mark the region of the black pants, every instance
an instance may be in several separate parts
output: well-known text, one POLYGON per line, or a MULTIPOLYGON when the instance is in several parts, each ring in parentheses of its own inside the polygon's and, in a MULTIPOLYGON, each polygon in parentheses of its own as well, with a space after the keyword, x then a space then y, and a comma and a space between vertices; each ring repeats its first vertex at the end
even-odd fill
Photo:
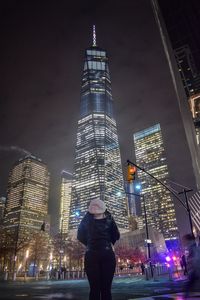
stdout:
POLYGON ((85 269, 88 279, 90 286, 90 291, 89 300, 112 300, 111 291, 111 287, 114 274, 116 265, 116 262, 114 253, 111 248, 107 250, 105 249, 96 251, 90 250, 88 250, 85 255, 85 269))

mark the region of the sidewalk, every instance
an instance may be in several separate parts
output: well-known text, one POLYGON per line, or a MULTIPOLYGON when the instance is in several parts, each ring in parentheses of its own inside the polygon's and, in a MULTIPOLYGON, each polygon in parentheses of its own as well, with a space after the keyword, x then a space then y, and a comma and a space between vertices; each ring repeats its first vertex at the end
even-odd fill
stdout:
MULTIPOLYGON (((0 299, 7 300, 20 300, 51 299, 59 299, 84 300, 88 299, 89 289, 89 285, 87 279, 77 279, 73 280, 57 280, 29 281, 25 282, 21 281, 0 282, 0 299)), ((157 300, 165 299, 165 300, 169 299, 184 300, 183 295, 185 278, 180 278, 171 280, 167 277, 163 277, 158 280, 145 280, 143 276, 120 276, 114 278, 112 289, 113 300, 133 300, 137 299, 143 300, 152 299, 157 300)), ((200 286, 193 290, 197 292, 192 294, 196 299, 200 299, 200 286)))
MULTIPOLYGON (((168 294, 156 296, 147 297, 143 298, 132 298, 127 300, 165 300, 169 299, 174 300, 185 300, 186 298, 185 298, 183 293, 177 293, 175 294, 168 294)), ((200 292, 198 293, 199 292, 195 292, 191 293, 191 294, 189 298, 188 297, 187 300, 189 300, 200 299, 200 292)))

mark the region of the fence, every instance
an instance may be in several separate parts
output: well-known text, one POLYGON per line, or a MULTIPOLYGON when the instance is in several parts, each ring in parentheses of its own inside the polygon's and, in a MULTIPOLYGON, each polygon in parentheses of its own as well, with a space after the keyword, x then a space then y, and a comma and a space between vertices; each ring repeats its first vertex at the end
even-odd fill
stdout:
MULTIPOLYGON (((30 280, 69 280, 82 279, 86 278, 86 273, 82 270, 68 270, 66 271, 61 273, 57 271, 52 272, 45 272, 42 274, 37 273, 35 277, 28 277, 26 273, 19 273, 14 276, 6 271, 3 275, 2 273, 1 279, 6 280, 25 280, 23 281, 30 280)), ((153 279, 155 280, 159 278, 160 276, 165 275, 169 276, 169 279, 172 279, 174 273, 179 273, 177 274, 182 275, 182 271, 176 270, 178 269, 173 266, 169 267, 165 265, 152 265, 152 271, 149 265, 146 269, 145 267, 144 278, 147 280, 152 278, 152 272, 153 274, 153 279)), ((116 268, 115 276, 135 276, 142 275, 140 267, 136 267, 128 268, 129 267, 120 268, 116 268)))

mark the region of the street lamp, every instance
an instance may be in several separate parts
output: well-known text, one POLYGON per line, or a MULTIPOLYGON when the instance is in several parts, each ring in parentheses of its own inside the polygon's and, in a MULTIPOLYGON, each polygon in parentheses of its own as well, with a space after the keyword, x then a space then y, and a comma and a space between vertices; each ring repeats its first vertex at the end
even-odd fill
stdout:
POLYGON ((76 211, 75 214, 76 217, 79 217, 80 216, 80 212, 78 211, 76 211))
POLYGON ((152 278, 153 276, 153 272, 151 260, 151 250, 150 248, 151 244, 151 240, 149 238, 149 232, 148 228, 147 215, 146 210, 145 199, 144 195, 142 195, 143 201, 143 207, 145 220, 146 234, 146 240, 148 252, 148 257, 150 266, 151 274, 152 278))
POLYGON ((29 255, 29 249, 27 249, 25 255, 25 269, 24 278, 26 281, 27 273, 27 262, 29 255))
POLYGON ((61 218, 61 225, 60 240, 60 247, 59 252, 60 256, 59 263, 59 272, 60 278, 61 280, 61 276, 62 260, 62 256, 63 252, 64 252, 62 248, 63 246, 63 215, 61 218))
POLYGON ((50 261, 52 261, 53 257, 52 251, 50 254, 50 261))
POLYGON ((51 271, 52 267, 53 253, 51 251, 49 259, 49 271, 51 271))
MULTIPOLYGON (((153 276, 153 272, 151 260, 151 250, 150 252, 151 240, 149 238, 149 234, 147 218, 146 207, 145 203, 145 199, 144 195, 133 193, 126 192, 126 194, 135 195, 133 196, 138 196, 143 199, 143 206, 145 222, 146 234, 146 239, 145 241, 147 245, 148 253, 148 257, 151 273, 152 278, 153 276)), ((139 193, 141 189, 141 184, 139 183, 137 183, 135 187, 135 188, 139 193)))
POLYGON ((119 197, 122 195, 121 191, 119 191, 115 194, 119 197))
POLYGON ((135 186, 136 191, 137 190, 141 190, 141 184, 139 183, 138 182, 135 186))

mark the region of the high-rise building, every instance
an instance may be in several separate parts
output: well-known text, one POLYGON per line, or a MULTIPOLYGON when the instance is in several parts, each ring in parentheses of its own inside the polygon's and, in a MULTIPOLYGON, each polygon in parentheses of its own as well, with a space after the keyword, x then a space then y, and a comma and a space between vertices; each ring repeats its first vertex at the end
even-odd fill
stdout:
POLYGON ((62 171, 61 176, 61 189, 60 208, 60 232, 65 233, 67 233, 69 228, 69 224, 70 208, 71 198, 73 179, 73 175, 70 173, 66 171, 62 171))
POLYGON ((3 222, 5 208, 5 206, 6 198, 4 197, 0 197, 0 226, 3 222))
POLYGON ((170 40, 173 49, 175 49, 188 45, 191 51, 195 64, 199 73, 200 70, 200 37, 199 33, 200 23, 200 19, 199 0, 182 1, 180 0, 167 1, 163 0, 157 0, 157 2, 161 11, 170 40))
POLYGON ((192 118, 188 101, 189 100, 187 94, 190 94, 194 88, 194 80, 193 75, 196 75, 195 84, 195 88, 199 86, 200 62, 200 37, 199 33, 200 19, 199 2, 198 0, 184 1, 176 0, 172 1, 158 0, 151 0, 154 15, 157 23, 170 71, 180 111, 191 156, 193 169, 196 181, 197 188, 200 188, 200 151, 197 143, 196 132, 192 118), (193 67, 195 62, 196 69, 193 67))
POLYGON ((95 29, 93 29, 93 45, 85 51, 85 55, 81 91, 81 105, 80 118, 78 122, 77 137, 75 157, 74 173, 75 183, 73 187, 70 221, 70 229, 75 229, 80 221, 77 215, 83 216, 86 213, 89 201, 94 198, 99 197, 106 203, 107 208, 113 215, 120 228, 128 228, 127 208, 125 195, 120 153, 117 130, 116 122, 113 111, 113 102, 110 77, 108 63, 108 57, 105 50, 97 46, 96 39, 95 29))
POLYGON ((196 131, 197 142, 199 146, 200 144, 200 93, 197 93, 189 97, 190 108, 192 113, 192 116, 193 118, 196 131))
MULTIPOLYGON (((175 209, 172 197, 168 190, 154 179, 142 171, 138 170, 138 178, 141 183, 142 189, 141 205, 143 220, 145 215, 144 208, 144 204, 146 209, 148 226, 152 226, 161 232, 166 240, 170 240, 177 239, 178 235, 177 222, 176 220, 175 209)), ((150 173, 155 177, 165 183, 169 175, 162 135, 160 125, 159 123, 153 126, 138 132, 133 135, 136 160, 136 164, 140 166, 150 173)))
POLYGON ((200 191, 197 191, 189 200, 189 204, 191 212, 192 220, 193 224, 193 228, 194 232, 196 232, 199 237, 200 233, 200 191))
POLYGON ((17 243, 23 240, 27 240, 31 238, 31 234, 39 231, 42 225, 47 217, 48 209, 49 187, 49 173, 46 165, 40 159, 33 156, 26 156, 26 157, 18 160, 11 170, 9 174, 6 205, 5 214, 4 225, 6 229, 14 238, 17 243))
POLYGON ((183 45, 183 46, 174 50, 176 60, 178 67, 178 68, 186 94, 188 98, 192 95, 196 94, 196 93, 200 92, 200 74, 198 74, 194 60, 190 49, 188 45, 183 45))
POLYGON ((200 108, 198 104, 199 103, 200 95, 200 73, 197 73, 197 71, 195 63, 190 49, 189 46, 183 46, 174 50, 175 54, 175 57, 177 62, 178 68, 184 88, 190 107, 192 114, 193 119, 196 132, 197 144, 199 144, 200 122, 199 123, 200 108))

